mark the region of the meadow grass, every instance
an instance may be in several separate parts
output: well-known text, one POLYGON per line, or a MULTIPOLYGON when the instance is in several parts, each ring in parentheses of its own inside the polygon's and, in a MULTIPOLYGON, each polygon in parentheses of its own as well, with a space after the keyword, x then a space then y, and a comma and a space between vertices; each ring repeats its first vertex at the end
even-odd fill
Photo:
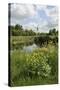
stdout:
POLYGON ((11 36, 11 42, 15 44, 20 43, 24 43, 22 44, 29 42, 34 42, 34 36, 11 36))
POLYGON ((50 44, 46 47, 44 47, 37 49, 34 51, 30 53, 27 53, 23 51, 19 50, 13 50, 13 53, 12 51, 10 55, 11 59, 10 64, 11 71, 10 75, 11 73, 11 86, 17 86, 30 85, 34 85, 49 84, 54 84, 58 83, 58 51, 57 47, 52 45, 53 44, 50 44))
POLYGON ((30 45, 34 43, 34 36, 11 36, 10 43, 11 41, 11 49, 19 49, 20 48, 21 49, 24 45, 27 46, 25 45, 30 45))

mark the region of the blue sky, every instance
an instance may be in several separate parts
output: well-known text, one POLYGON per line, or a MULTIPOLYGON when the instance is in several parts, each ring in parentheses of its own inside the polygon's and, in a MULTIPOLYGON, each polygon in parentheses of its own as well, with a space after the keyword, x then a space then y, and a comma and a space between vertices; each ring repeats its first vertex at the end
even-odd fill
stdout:
POLYGON ((58 30, 58 8, 56 6, 42 5, 27 4, 11 4, 11 25, 19 24, 23 26, 24 29, 26 29, 26 28, 30 30, 31 29, 37 32, 37 26, 38 28, 38 32, 48 32, 49 30, 49 29, 53 28, 57 28, 58 30))

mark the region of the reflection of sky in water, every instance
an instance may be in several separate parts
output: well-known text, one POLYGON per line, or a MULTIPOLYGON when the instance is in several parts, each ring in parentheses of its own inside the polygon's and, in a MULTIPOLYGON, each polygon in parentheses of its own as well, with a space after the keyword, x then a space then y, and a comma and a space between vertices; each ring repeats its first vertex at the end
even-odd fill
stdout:
POLYGON ((25 46, 23 47, 23 51, 30 52, 31 52, 37 48, 39 47, 35 44, 27 46, 25 46))

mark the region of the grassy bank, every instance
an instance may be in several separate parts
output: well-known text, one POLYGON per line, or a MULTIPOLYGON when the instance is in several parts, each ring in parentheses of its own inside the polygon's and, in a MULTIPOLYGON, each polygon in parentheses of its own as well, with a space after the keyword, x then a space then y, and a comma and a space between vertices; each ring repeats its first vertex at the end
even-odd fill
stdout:
MULTIPOLYGON (((21 86, 26 85, 35 85, 40 84, 38 85, 43 84, 53 84, 58 83, 58 72, 57 67, 58 69, 58 63, 57 65, 58 61, 58 52, 57 47, 49 44, 47 47, 44 47, 37 49, 31 53, 27 53, 23 51, 17 50, 13 51, 12 53, 11 51, 11 65, 10 63, 11 67, 11 86, 19 86, 23 85, 21 86)), ((28 37, 31 39, 32 39, 32 37, 28 37)), ((17 39, 16 41, 21 41, 17 39)), ((25 38, 23 39, 27 39, 29 38, 25 38)), ((14 38, 15 40, 15 37, 14 38)))
POLYGON ((27 46, 25 45, 29 45, 33 43, 34 43, 34 37, 36 36, 11 36, 11 41, 10 39, 11 45, 11 49, 18 49, 20 47, 21 49, 24 45, 27 46))

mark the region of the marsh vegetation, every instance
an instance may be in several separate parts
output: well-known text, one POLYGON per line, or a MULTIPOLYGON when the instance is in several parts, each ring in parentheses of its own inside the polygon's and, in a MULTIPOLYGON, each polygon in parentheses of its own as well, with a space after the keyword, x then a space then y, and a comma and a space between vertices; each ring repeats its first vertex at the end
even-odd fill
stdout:
POLYGON ((29 30, 24 31, 22 27, 22 26, 15 25, 17 26, 15 27, 10 27, 10 35, 11 33, 10 38, 10 73, 11 71, 10 76, 11 76, 10 81, 11 86, 30 85, 34 85, 49 84, 57 84, 58 82, 58 31, 55 30, 57 29, 53 29, 51 30, 47 33, 38 33, 31 31, 33 30, 27 31, 29 30))

